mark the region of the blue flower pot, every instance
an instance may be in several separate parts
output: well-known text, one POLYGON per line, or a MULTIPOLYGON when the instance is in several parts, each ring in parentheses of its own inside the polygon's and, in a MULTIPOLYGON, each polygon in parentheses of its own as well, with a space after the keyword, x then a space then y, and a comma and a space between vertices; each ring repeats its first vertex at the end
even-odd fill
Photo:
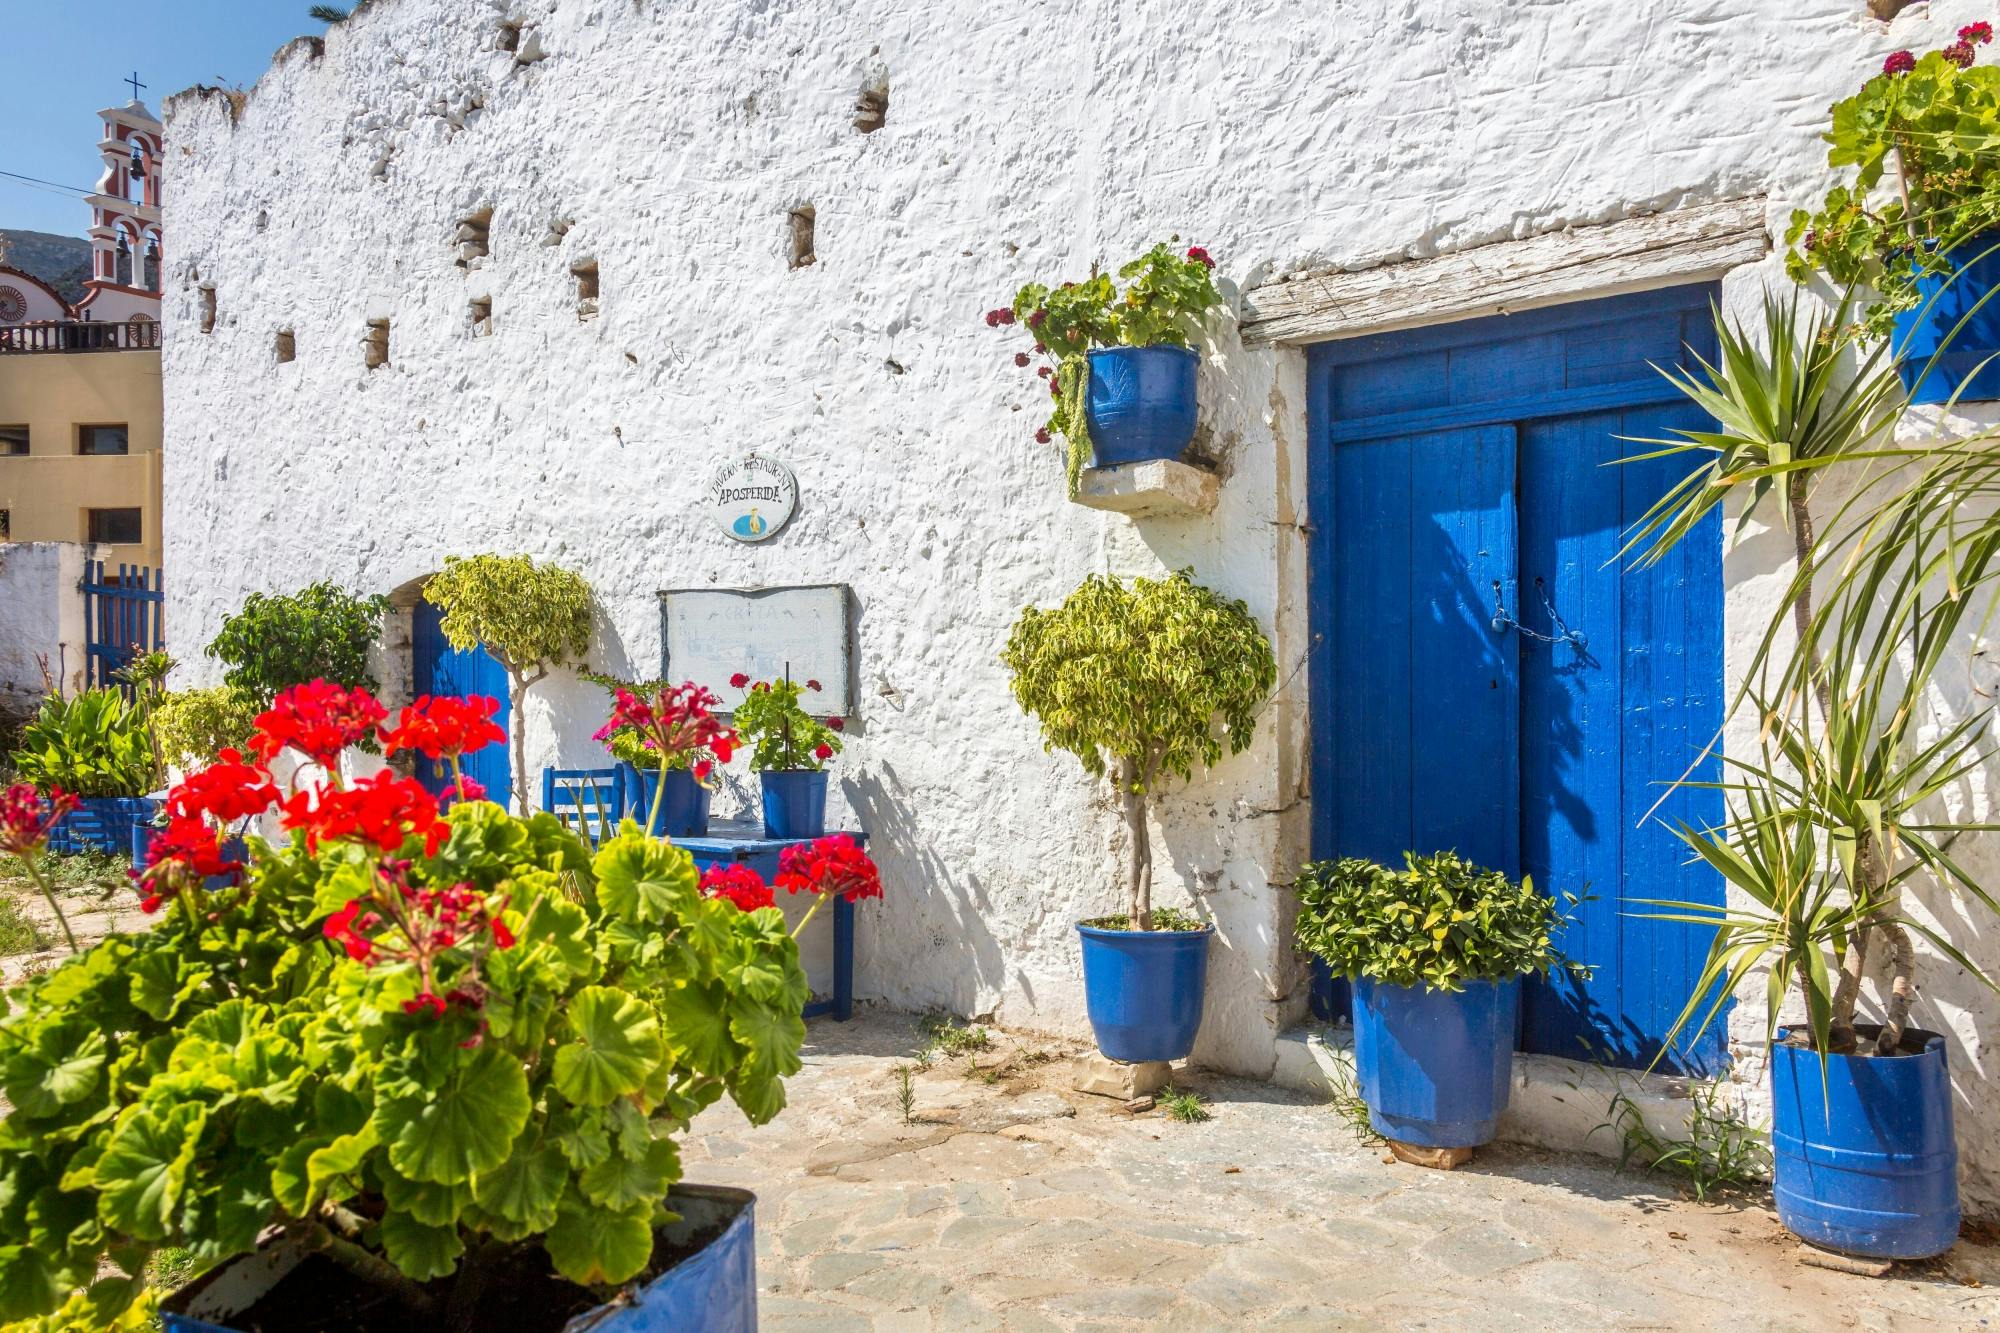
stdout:
MULTIPOLYGON (((651 1282, 630 1284, 616 1299, 570 1319, 561 1329, 508 1321, 506 1327, 519 1333, 672 1333, 697 1329, 707 1333, 754 1333, 758 1326, 755 1269, 754 1194, 734 1188, 682 1185, 670 1190, 666 1204, 682 1218, 655 1234, 670 1242, 722 1224, 722 1234, 651 1282)), ((230 1322, 273 1289, 304 1258, 304 1250, 279 1244, 226 1263, 161 1302, 163 1333, 240 1333, 230 1322)))
POLYGON ((1085 401, 1095 464, 1099 467, 1161 459, 1178 459, 1193 438, 1197 421, 1197 375, 1199 355, 1194 349, 1171 346, 1147 346, 1090 350, 1088 354, 1090 377, 1085 401))
POLYGON ((2000 230, 1969 238, 1945 256, 1951 271, 1925 277, 1917 286, 1920 305, 1895 316, 1892 339, 1899 374, 1914 403, 1944 403, 1956 394, 1963 400, 2000 399, 2000 294, 1993 294, 2000 285, 2000 230))
POLYGON ((1518 1028, 1520 979, 1471 981, 1459 992, 1392 985, 1364 977, 1353 981, 1354 1047, 1359 1090, 1369 1109, 1371 1127, 1387 1138, 1424 1147, 1474 1147, 1491 1141, 1509 1100, 1512 1056, 1518 1028))
MULTIPOLYGON (((672 769, 665 776, 665 791, 658 819, 648 831, 652 836, 670 838, 702 837, 706 835, 710 815, 711 793, 686 769, 672 769)), ((658 769, 647 771, 626 764, 627 813, 642 826, 646 824, 662 782, 658 769)))
POLYGON ((1208 947, 1215 931, 1209 926, 1197 931, 1146 931, 1112 930, 1079 924, 1088 1016, 1101 1053, 1112 1060, 1133 1063, 1182 1060, 1191 1052, 1202 1020, 1208 947))
MULTIPOLYGON (((1911 1028, 1905 1035, 1922 1043, 1921 1053, 1884 1057, 1830 1054, 1824 1065, 1811 1049, 1780 1044, 1772 1047, 1774 1193, 1781 1222, 1802 1239, 1824 1248, 1877 1259, 1922 1259, 1945 1252, 1957 1237, 1960 1219, 1952 1096, 1943 1037, 1911 1028)), ((1862 1026, 1857 1029, 1869 1043, 1880 1029, 1862 1026)))
POLYGON ((63 818, 56 828, 64 835, 60 842, 52 835, 51 850, 68 853, 99 851, 114 854, 128 854, 132 846, 134 825, 150 822, 158 808, 158 802, 149 797, 80 797, 78 807, 63 818))
POLYGON ((825 835, 828 774, 823 770, 761 770, 760 774, 762 814, 766 836, 770 838, 817 838, 825 835))

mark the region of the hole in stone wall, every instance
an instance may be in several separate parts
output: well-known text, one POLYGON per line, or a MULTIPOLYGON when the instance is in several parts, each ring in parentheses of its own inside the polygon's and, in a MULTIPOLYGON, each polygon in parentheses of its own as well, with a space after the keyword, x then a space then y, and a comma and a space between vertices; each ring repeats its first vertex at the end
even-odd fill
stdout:
POLYGON ((274 346, 276 361, 280 364, 294 362, 296 354, 295 333, 290 329, 281 329, 275 334, 274 346))
POLYGON ((591 261, 584 261, 571 265, 571 271, 576 283, 577 312, 579 319, 590 319, 597 315, 599 308, 600 282, 598 265, 591 261))
POLYGON ((390 357, 390 321, 385 318, 368 320, 364 344, 366 365, 370 370, 388 365, 390 357))
POLYGON ((217 298, 215 289, 211 286, 203 286, 200 290, 200 331, 205 335, 213 332, 217 316, 217 298))
POLYGON ((789 217, 791 240, 791 251, 790 268, 795 269, 811 265, 816 262, 815 245, 815 209, 809 205, 790 210, 789 217))
POLYGON ((505 20, 499 26, 496 38, 496 50, 512 53, 518 51, 520 40, 522 25, 519 21, 505 20))
POLYGON ((493 302, 490 297, 472 299, 469 304, 469 314, 472 334, 476 337, 489 336, 492 332, 493 302))
POLYGON ((856 107, 856 115, 852 123, 854 128, 863 133, 872 133, 884 127, 889 104, 889 89, 885 79, 867 86, 861 90, 856 107))
POLYGON ((485 259, 490 254, 490 224, 493 210, 487 208, 472 212, 459 221, 455 237, 457 248, 457 262, 460 267, 471 267, 478 261, 485 259))
POLYGON ((1918 0, 1868 0, 1867 8, 1870 14, 1877 19, 1886 22, 1892 20, 1903 10, 1914 4, 1918 0))

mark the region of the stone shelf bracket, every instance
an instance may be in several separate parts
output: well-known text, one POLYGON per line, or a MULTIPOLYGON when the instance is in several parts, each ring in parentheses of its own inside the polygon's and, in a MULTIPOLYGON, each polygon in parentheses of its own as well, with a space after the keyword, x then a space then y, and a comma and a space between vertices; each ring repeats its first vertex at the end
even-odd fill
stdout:
POLYGON ((1215 472, 1175 460, 1158 460, 1082 470, 1075 501, 1088 507, 1135 516, 1190 516, 1212 512, 1219 498, 1220 478, 1215 472))

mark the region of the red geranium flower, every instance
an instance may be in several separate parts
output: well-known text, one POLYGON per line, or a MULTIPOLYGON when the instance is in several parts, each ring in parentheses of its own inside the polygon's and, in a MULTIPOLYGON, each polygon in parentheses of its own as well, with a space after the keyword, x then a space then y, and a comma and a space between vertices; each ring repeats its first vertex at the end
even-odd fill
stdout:
POLYGON ((350 690, 322 679, 280 692, 271 709, 258 716, 250 746, 265 763, 286 747, 299 749, 323 768, 331 768, 342 750, 367 738, 388 712, 368 691, 359 687, 350 690))
POLYGON ((435 855, 451 829, 440 817, 436 801, 416 780, 385 771, 363 779, 346 789, 330 788, 297 792, 284 803, 284 827, 306 830, 308 848, 316 852, 323 841, 351 839, 367 843, 386 853, 398 852, 409 837, 422 838, 426 855, 435 855))
POLYGON ((1993 40, 1993 27, 1989 22, 1979 21, 1961 28, 1957 34, 1961 42, 1972 44, 1986 44, 1993 40))
POLYGON ((825 725, 832 730, 836 732, 844 731, 844 720, 839 717, 830 717, 825 720, 825 725))
POLYGON ((171 816, 165 829, 152 835, 147 843, 143 867, 131 873, 141 890, 141 910, 149 915, 187 886, 221 876, 229 886, 240 883, 246 868, 245 863, 223 855, 221 833, 198 815, 171 816))
POLYGON ((1917 60, 1909 50, 1900 50, 1889 55, 1884 62, 1883 69, 1884 74, 1891 77, 1903 75, 1914 69, 1917 60))
POLYGON ((747 673, 739 672, 730 677, 730 684, 733 688, 742 689, 749 684, 751 678, 747 673))
POLYGON ((218 761, 187 776, 169 792, 165 803, 169 818, 194 818, 207 815, 224 824, 266 813, 281 798, 266 769, 246 763, 238 750, 229 748, 219 751, 218 761))
POLYGON ((1213 269, 1215 263, 1205 248, 1198 246, 1190 246, 1186 252, 1186 257, 1202 264, 1205 268, 1213 269))
POLYGON ((707 759, 695 759, 695 755, 712 756, 714 761, 728 763, 738 742, 737 734, 714 716, 713 708, 721 702, 713 692, 692 682, 663 688, 649 700, 621 687, 616 690, 612 716, 592 737, 607 744, 621 729, 638 732, 644 747, 658 755, 689 755, 691 767, 703 765, 696 776, 706 776, 707 759))
POLYGON ((447 1009, 445 1000, 433 992, 426 989, 402 1005, 405 1015, 418 1016, 443 1017, 447 1009))
POLYGON ((774 893, 753 868, 745 863, 713 864, 704 873, 700 882, 701 891, 705 896, 729 901, 741 910, 747 912, 774 905, 774 893))
POLYGON ((857 842, 848 834, 837 834, 815 840, 809 844, 795 844, 784 848, 780 858, 780 873, 775 883, 790 893, 839 894, 851 902, 882 895, 879 868, 857 842))
POLYGON ((326 939, 342 946, 350 959, 367 963, 375 953, 373 943, 357 931, 355 921, 363 916, 363 905, 357 900, 349 900, 344 907, 329 917, 323 926, 323 934, 326 939))
POLYGON ((77 799, 58 787, 52 787, 45 801, 33 785, 24 783, 10 785, 0 796, 0 851, 23 857, 29 856, 44 844, 53 826, 66 814, 77 807, 77 799))
POLYGON ((823 742, 814 747, 813 754, 815 758, 825 761, 833 757, 834 752, 830 745, 823 742))
POLYGON ((1962 40, 1944 48, 1941 53, 1946 61, 1962 69, 1969 68, 1975 61, 1975 52, 1971 43, 1962 40))
POLYGON ((500 701, 488 696, 475 695, 463 697, 423 696, 400 711, 396 727, 382 730, 381 737, 387 755, 413 750, 432 760, 460 756, 506 739, 506 732, 492 720, 498 709, 500 701))

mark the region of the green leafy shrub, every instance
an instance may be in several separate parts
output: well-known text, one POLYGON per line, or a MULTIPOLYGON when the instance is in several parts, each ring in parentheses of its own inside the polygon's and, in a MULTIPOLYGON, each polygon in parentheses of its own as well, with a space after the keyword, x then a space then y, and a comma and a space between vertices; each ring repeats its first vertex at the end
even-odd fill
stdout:
POLYGON ((150 932, 115 936, 25 986, 0 1030, 0 1082, 12 1109, 0 1130, 0 1319, 38 1316, 80 1299, 78 1326, 107 1327, 140 1292, 150 1254, 178 1246, 203 1270, 249 1249, 274 1225, 410 1305, 447 1309, 455 1280, 544 1251, 560 1275, 589 1287, 626 1281, 648 1265, 666 1191, 681 1175, 674 1136, 725 1093, 759 1124, 784 1106, 783 1078, 798 1070, 807 985, 781 915, 702 896, 689 854, 626 826, 595 853, 547 813, 521 820, 484 801, 455 804, 433 849, 431 815, 414 814, 398 850, 338 829, 345 792, 310 813, 318 851, 298 828, 285 848, 254 840, 246 887, 208 890, 198 875, 165 881, 166 912, 150 932), (449 900, 490 925, 442 939, 430 904, 449 900))
MULTIPOLYGON (((471 557, 447 557, 443 569, 424 584, 423 598, 441 611, 440 630, 453 648, 462 651, 482 646, 507 672, 510 682, 510 737, 521 738, 525 728, 525 692, 559 666, 583 661, 591 632, 591 590, 580 575, 554 564, 537 565, 530 557, 484 554, 471 557)), ((531 808, 525 745, 510 744, 515 802, 520 810, 531 808)))
POLYGON ((1184 570, 1162 580, 1091 576, 1055 610, 1025 609, 1002 655, 1019 705, 1041 723, 1045 748, 1068 751, 1094 776, 1111 775, 1121 799, 1130 841, 1127 874, 1128 917, 1142 930, 1152 929, 1151 854, 1145 811, 1147 793, 1169 774, 1188 780, 1197 764, 1213 766, 1227 749, 1240 753, 1252 740, 1257 712, 1275 684, 1276 668, 1271 646, 1244 603, 1200 586, 1184 570))
POLYGON ((1473 980, 1504 980, 1527 973, 1546 974, 1552 967, 1570 967, 1554 947, 1552 936, 1568 917, 1556 902, 1537 893, 1530 879, 1513 880, 1501 872, 1478 867, 1449 851, 1425 856, 1406 854, 1406 868, 1400 872, 1357 857, 1303 866, 1296 887, 1300 902, 1296 936, 1302 948, 1324 960, 1335 975, 1454 991, 1473 980))
POLYGON ((1831 188, 1818 211, 1795 210, 1786 233, 1788 274, 1802 284, 1817 270, 1842 287, 1867 283, 1881 296, 1865 323, 1876 336, 1887 335, 1896 315, 1919 305, 1917 285, 1927 275, 1949 271, 1945 256, 1981 235, 2000 227, 2000 158, 1992 150, 2000 131, 2000 68, 1974 65, 1976 47, 1992 40, 1989 26, 1982 37, 1968 27, 1953 46, 1917 58, 1899 51, 1856 94, 1833 105, 1827 161, 1830 168, 1853 168, 1852 182, 1831 188))
POLYGON ((243 748, 261 709, 256 697, 231 685, 210 688, 168 692, 160 696, 151 711, 151 723, 165 760, 186 767, 209 762, 223 747, 243 748))
POLYGON ((1117 270, 1127 286, 1121 295, 1110 275, 1094 269, 1088 280, 1050 285, 1031 283, 1020 287, 1011 306, 987 312, 988 326, 1022 326, 1034 342, 1034 353, 1051 359, 1037 366, 1029 353, 1016 353, 1015 365, 1033 370, 1052 392, 1053 412, 1037 438, 1046 443, 1054 432, 1068 441, 1068 487, 1073 496, 1090 449, 1086 404, 1089 375, 1086 353, 1093 348, 1190 345, 1206 315, 1222 302, 1212 279, 1213 262, 1205 249, 1194 245, 1177 254, 1171 244, 1161 242, 1117 270))
POLYGON ((731 681, 740 688, 748 684, 748 693, 734 711, 732 722, 742 742, 752 748, 752 767, 757 770, 819 770, 842 749, 841 719, 815 717, 804 709, 804 691, 820 692, 819 681, 797 682, 787 679, 751 683, 741 674, 731 681))
POLYGON ((369 668, 369 652, 378 637, 388 599, 378 595, 364 596, 323 580, 291 594, 252 593, 238 613, 227 618, 206 652, 227 666, 226 683, 250 696, 264 708, 282 690, 320 678, 345 687, 377 688, 369 668))
POLYGON ((44 789, 57 787, 81 797, 133 797, 150 791, 158 774, 143 710, 127 701, 122 691, 108 688, 84 691, 68 699, 54 694, 45 699, 36 716, 23 729, 11 762, 21 779, 44 789))

